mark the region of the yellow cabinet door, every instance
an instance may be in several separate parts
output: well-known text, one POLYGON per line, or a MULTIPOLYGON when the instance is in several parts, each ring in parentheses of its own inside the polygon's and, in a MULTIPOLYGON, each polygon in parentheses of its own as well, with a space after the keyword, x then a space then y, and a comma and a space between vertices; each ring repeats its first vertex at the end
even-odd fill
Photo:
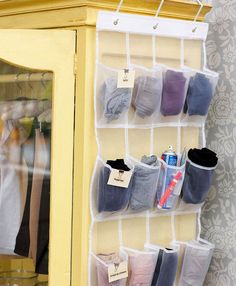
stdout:
MULTIPOLYGON (((49 176, 48 183, 48 192, 50 204, 49 245, 48 281, 50 286, 69 286, 71 279, 71 248, 72 226, 73 168, 74 105, 74 86, 75 82, 74 69, 74 60, 76 41, 76 33, 72 31, 58 30, 0 30, 0 121, 1 139, 6 131, 6 124, 10 135, 5 147, 9 149, 10 141, 16 143, 16 137, 12 136, 12 130, 18 130, 19 124, 24 127, 24 141, 20 143, 29 149, 30 144, 26 144, 33 133, 37 135, 46 142, 43 151, 50 145, 49 156, 43 168, 39 170, 39 177, 42 170, 49 176), (50 138, 45 135, 50 130, 50 138), (31 108, 35 103, 36 109, 31 108)), ((19 259, 14 256, 5 256, 15 251, 14 246, 10 251, 8 245, 0 255, 0 270, 9 270, 28 267, 34 269, 29 260, 19 259)), ((11 182, 8 189, 2 182, 1 191, 9 192, 9 188, 14 189, 15 199, 12 190, 10 194, 12 204, 19 208, 19 228, 15 234, 19 235, 25 212, 18 204, 25 195, 24 208, 27 203, 28 189, 24 186, 24 195, 18 197, 18 185, 21 192, 22 181, 11 182)), ((9 159, 6 155, 8 162, 8 172, 4 172, 6 177, 13 173, 14 180, 19 180, 18 171, 23 169, 22 163, 13 162, 17 157, 9 159)), ((37 192, 31 188, 30 213, 36 211, 32 205, 37 207, 38 221, 41 212, 43 215, 42 202, 37 201, 37 192), (36 197, 32 203, 33 191, 36 197)), ((34 176, 38 169, 34 166, 36 161, 40 163, 43 159, 41 154, 36 158, 36 149, 34 149, 32 170, 28 167, 27 172, 33 171, 33 183, 35 178, 37 187, 37 177, 34 176)), ((33 238, 29 246, 25 245, 27 256, 37 260, 37 248, 32 244, 33 238)), ((40 230, 44 236, 43 229, 37 228, 37 236, 35 241, 35 233, 31 233, 35 226, 33 221, 28 220, 28 229, 36 243, 40 230)), ((8 152, 9 157, 11 157, 12 152, 8 152)), ((3 236, 0 232, 0 241, 3 236)), ((4 235, 7 237, 7 230, 4 235)), ((1 164, 1 173, 3 169, 1 164)), ((42 201, 42 192, 40 199, 42 201)))

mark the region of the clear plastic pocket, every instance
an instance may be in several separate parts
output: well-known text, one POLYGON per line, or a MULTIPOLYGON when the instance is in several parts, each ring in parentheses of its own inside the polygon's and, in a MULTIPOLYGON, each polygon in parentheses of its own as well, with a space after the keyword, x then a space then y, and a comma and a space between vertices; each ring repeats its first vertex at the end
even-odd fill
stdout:
POLYGON ((196 164, 192 162, 188 159, 186 163, 186 172, 182 191, 183 195, 182 200, 187 204, 200 204, 204 202, 207 196, 212 182, 212 178, 215 167, 210 168, 201 166, 196 164))
POLYGON ((129 275, 128 284, 126 284, 130 286, 137 285, 151 285, 152 280, 156 265, 158 253, 158 251, 153 250, 142 251, 134 249, 123 247, 121 248, 128 254, 129 258, 129 275))
POLYGON ((160 110, 163 83, 162 74, 162 70, 161 66, 156 66, 155 69, 148 69, 141 66, 131 66, 135 71, 135 79, 133 91, 132 96, 131 108, 129 114, 129 126, 149 126, 155 123, 160 110))
POLYGON ((148 250, 154 251, 158 251, 158 256, 152 281, 151 285, 160 286, 164 285, 167 286, 173 286, 174 284, 175 279, 177 270, 178 260, 178 253, 179 247, 173 244, 173 248, 165 248, 155 245, 149 244, 145 244, 145 249, 148 250))
POLYGON ((184 107, 184 111, 182 121, 188 123, 188 125, 192 125, 201 126, 205 122, 208 112, 209 107, 212 99, 214 95, 218 80, 219 75, 214 72, 209 70, 199 71, 191 69, 187 67, 184 67, 184 70, 189 71, 191 75, 188 88, 185 102, 184 107))
MULTIPOLYGON (((92 215, 94 218, 101 219, 110 216, 118 214, 123 211, 127 208, 129 203, 132 187, 132 182, 133 178, 131 173, 131 178, 129 182, 128 187, 124 187, 111 185, 108 182, 110 175, 113 170, 117 171, 117 169, 113 168, 108 164, 104 162, 101 158, 97 158, 97 160, 94 171, 91 188, 91 195, 92 203, 91 201, 92 209, 92 215)), ((124 172, 133 172, 133 168, 127 160, 119 159, 121 161, 129 168, 124 172)), ((124 171, 123 169, 118 171, 124 171)))
POLYGON ((181 212, 195 212, 195 213, 199 212, 202 207, 204 203, 195 204, 187 203, 184 202, 182 198, 180 201, 179 199, 179 203, 176 209, 177 213, 178 211, 181 212))
POLYGON ((184 70, 177 70, 165 67, 164 69, 163 82, 163 88, 161 104, 160 111, 160 117, 159 122, 168 124, 175 125, 179 122, 183 109, 189 82, 189 72, 184 70))
POLYGON ((125 126, 128 122, 128 111, 130 106, 132 94, 132 88, 117 88, 118 74, 118 70, 110 68, 102 64, 98 63, 96 72, 95 95, 95 99, 96 123, 97 127, 120 127, 125 126))
POLYGON ((206 241, 202 240, 197 241, 192 241, 187 244, 185 250, 181 273, 179 281, 179 286, 187 286, 191 285, 198 286, 202 286, 204 282, 207 273, 212 257, 214 246, 206 241))
POLYGON ((161 159, 159 159, 160 163, 161 163, 159 179, 158 178, 157 195, 157 208, 163 210, 171 210, 175 208, 180 194, 183 183, 185 172, 185 164, 179 167, 177 166, 173 166, 169 165, 164 161, 161 159))
POLYGON ((160 168, 160 164, 155 155, 147 157, 145 156, 141 159, 145 162, 138 161, 133 158, 129 157, 130 162, 134 165, 134 170, 132 184, 132 189, 129 206, 130 211, 138 212, 146 210, 153 208, 156 196, 157 185, 160 168), (156 166, 148 165, 152 161, 156 162, 156 166))
POLYGON ((109 275, 108 270, 109 266, 117 265, 115 266, 118 267, 120 263, 126 262, 128 265, 128 255, 123 251, 121 249, 119 253, 98 254, 96 255, 92 253, 90 255, 90 285, 88 286, 125 286, 127 281, 127 278, 123 278, 109 283, 109 275))

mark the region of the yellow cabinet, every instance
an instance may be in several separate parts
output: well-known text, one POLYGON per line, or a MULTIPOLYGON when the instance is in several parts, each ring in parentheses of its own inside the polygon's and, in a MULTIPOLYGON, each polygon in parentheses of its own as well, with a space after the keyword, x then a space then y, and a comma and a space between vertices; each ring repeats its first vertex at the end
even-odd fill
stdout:
MULTIPOLYGON (((26 197, 19 207, 26 207, 29 193, 22 184, 21 176, 26 176, 28 181, 26 186, 30 185, 31 168, 34 168, 33 172, 40 177, 40 172, 44 172, 44 183, 51 184, 50 193, 50 208, 49 281, 50 285, 70 285, 71 261, 72 216, 73 164, 74 108, 74 60, 76 35, 74 31, 59 31, 55 30, 47 31, 25 30, 0 30, 1 43, 0 54, 0 84, 1 91, 0 100, 2 125, 1 132, 2 139, 1 144, 1 154, 6 162, 1 160, 1 209, 5 205, 10 207, 1 213, 1 247, 5 247, 0 253, 11 254, 14 249, 13 241, 9 241, 11 236, 16 235, 14 231, 9 232, 7 227, 2 226, 3 215, 12 216, 8 224, 15 229, 18 219, 17 210, 19 206, 18 201, 18 183, 20 192, 26 192, 20 198, 26 197), (52 158, 46 158, 47 169, 42 161, 45 154, 43 149, 42 142, 37 146, 31 140, 30 133, 35 131, 30 118, 46 110, 52 113, 47 128, 51 135, 44 133, 45 147, 52 149, 46 154, 52 158), (13 141, 9 139, 5 140, 3 135, 12 136, 14 130, 19 130, 20 127, 25 130, 19 132, 20 139, 13 141), (30 104, 36 104, 38 109, 40 104, 45 106, 41 111, 29 110, 30 104), (9 152, 18 154, 23 156, 19 160, 15 157, 7 156, 9 152), (39 148, 41 153, 37 153, 40 158, 36 158, 36 151, 30 150, 34 147, 39 148), (37 166, 27 157, 34 156, 33 160, 38 162, 37 166), (12 184, 7 181, 10 174, 10 180, 14 180, 12 184), (10 193, 15 194, 15 201, 10 193), (24 167, 29 168, 26 174, 24 167), (49 172, 47 180, 45 172, 49 172), (17 173, 12 175, 13 169, 17 173), (4 238, 7 243, 2 243, 4 238), (18 145, 20 150, 16 150, 18 145), (4 170, 4 166, 9 169, 4 170)), ((22 221, 18 234, 22 231, 26 241, 22 244, 19 237, 17 254, 22 255, 25 251, 29 252, 27 245, 28 235, 26 228, 26 213, 20 209, 22 221)), ((2 256, 1 261, 11 264, 10 268, 20 268, 27 264, 31 267, 30 262, 21 262, 14 258, 10 261, 2 256)), ((34 203, 30 211, 36 211, 34 203)), ((34 220, 29 228, 35 228, 34 220)), ((40 183, 37 177, 35 184, 40 183)), ((37 198, 39 193, 34 193, 37 198)), ((31 205, 33 195, 31 193, 31 205)), ((2 280, 0 274, 0 285, 2 280)), ((48 199, 48 195, 43 198, 48 199)))
MULTIPOLYGON (((88 285, 88 259, 90 214, 89 205, 90 199, 89 188, 97 151, 94 128, 93 88, 94 76, 96 36, 95 25, 98 10, 116 10, 119 1, 69 0, 50 0, 40 1, 20 0, 0 1, 0 28, 5 30, 0 30, 0 82, 2 74, 1 67, 2 63, 12 66, 12 73, 14 84, 21 90, 25 90, 21 81, 28 85, 26 89, 30 92, 32 85, 27 82, 38 74, 38 81, 42 84, 47 76, 51 73, 52 127, 51 179, 49 265, 49 286, 63 285, 84 286, 88 285), (24 29, 42 29, 51 30, 26 30, 24 29), (23 29, 25 30, 11 30, 11 28, 23 29)), ((167 17, 193 20, 198 10, 198 4, 185 1, 166 0, 160 15, 167 17)), ((180 54, 180 41, 161 38, 158 44, 158 61, 169 64, 174 67, 178 65, 180 54)), ((176 223, 177 238, 183 240, 194 238, 196 229, 195 215, 178 216, 176 223)), ((127 0, 121 8, 124 12, 154 15, 158 5, 155 1, 127 0)), ((199 42, 190 40, 185 42, 185 63, 189 66, 199 69, 201 62, 201 48, 199 42)), ((158 217, 152 225, 159 224, 159 231, 152 234, 164 245, 169 240, 170 232, 170 222, 169 217, 158 217)), ((164 138, 158 146, 158 150, 154 150, 158 155, 165 148, 169 141, 176 145, 176 128, 164 129, 153 135, 156 141, 164 138)), ((32 261, 27 260, 7 259, 3 256, 0 261, 0 270, 19 269, 19 268, 32 269, 32 261)), ((192 147, 196 146, 198 141, 198 130, 194 128, 186 128, 181 131, 183 146, 192 147)), ((110 55, 118 53, 122 59, 122 51, 117 51, 114 42, 104 36, 104 42, 103 58, 109 63, 110 55)), ((132 151, 135 156, 140 156, 140 148, 147 146, 137 139, 143 136, 145 131, 141 129, 140 134, 135 133, 130 135, 133 141, 138 143, 132 151)), ((97 233, 97 248, 102 250, 107 247, 105 240, 98 239, 100 234, 111 230, 111 226, 105 223, 97 233)), ((135 45, 132 52, 137 62, 142 54, 145 39, 135 39, 142 45, 135 45)), ((104 139, 103 150, 109 158, 110 149, 105 146, 107 136, 117 136, 111 129, 109 135, 104 130, 100 137, 104 139)), ((210 6, 205 5, 199 18, 203 19, 206 13, 210 10, 210 6)), ((131 222, 127 221, 124 229, 129 232, 131 222)), ((114 145, 119 141, 119 137, 114 137, 114 145)), ((133 243, 139 245, 139 239, 133 243)))

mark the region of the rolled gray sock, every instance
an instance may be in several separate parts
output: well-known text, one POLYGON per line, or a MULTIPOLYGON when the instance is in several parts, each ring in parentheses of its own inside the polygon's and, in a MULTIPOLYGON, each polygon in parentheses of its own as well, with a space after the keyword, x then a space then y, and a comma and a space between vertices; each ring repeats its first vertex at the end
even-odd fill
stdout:
POLYGON ((102 86, 100 93, 100 99, 103 105, 104 111, 104 117, 107 118, 108 122, 115 120, 117 120, 121 115, 124 112, 129 108, 131 100, 131 89, 129 88, 117 88, 117 79, 113 77, 111 77, 106 80, 102 86))
MULTIPOLYGON (((159 168, 150 168, 140 164, 140 165, 135 166, 134 170, 132 190, 130 202, 130 209, 138 211, 142 211, 153 207, 156 195, 158 175, 159 175, 159 168)), ((143 155, 142 162, 143 162, 153 166, 158 163, 156 156, 152 156, 148 157, 143 155)))

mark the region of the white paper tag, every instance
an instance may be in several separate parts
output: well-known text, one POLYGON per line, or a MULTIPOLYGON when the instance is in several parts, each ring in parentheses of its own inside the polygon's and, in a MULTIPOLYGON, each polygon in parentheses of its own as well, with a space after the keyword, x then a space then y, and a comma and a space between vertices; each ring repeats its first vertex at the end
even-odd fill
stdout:
POLYGON ((128 69, 118 70, 118 75, 117 88, 133 88, 134 86, 135 75, 135 71, 133 70, 128 69))
POLYGON ((108 277, 109 283, 122 279, 127 278, 128 276, 128 265, 127 261, 124 261, 119 264, 113 264, 108 267, 108 277))
POLYGON ((132 173, 132 171, 125 171, 116 169, 112 169, 110 173, 109 179, 107 184, 110 185, 119 187, 128 188, 131 179, 132 173))

